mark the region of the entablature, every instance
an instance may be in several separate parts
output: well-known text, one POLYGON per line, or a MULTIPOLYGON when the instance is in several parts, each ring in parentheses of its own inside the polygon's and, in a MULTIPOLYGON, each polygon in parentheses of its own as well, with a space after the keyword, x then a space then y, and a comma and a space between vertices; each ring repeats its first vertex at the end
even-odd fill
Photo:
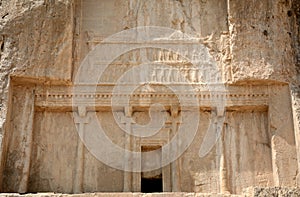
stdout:
POLYGON ((41 86, 36 88, 35 95, 35 106, 39 109, 53 110, 58 109, 71 109, 76 105, 83 105, 89 108, 102 109, 111 107, 120 108, 129 104, 134 107, 147 107, 155 103, 159 103, 165 106, 172 106, 176 105, 190 107, 212 108, 221 102, 227 108, 236 109, 240 107, 246 107, 254 106, 261 107, 269 105, 269 86, 225 86, 218 91, 218 88, 198 85, 193 87, 185 85, 173 85, 172 87, 168 86, 167 89, 156 85, 147 84, 143 87, 150 86, 147 88, 140 88, 129 85, 118 86, 118 91, 114 91, 114 85, 82 85, 77 87, 73 86, 41 86), (174 88, 181 91, 172 92, 174 88))

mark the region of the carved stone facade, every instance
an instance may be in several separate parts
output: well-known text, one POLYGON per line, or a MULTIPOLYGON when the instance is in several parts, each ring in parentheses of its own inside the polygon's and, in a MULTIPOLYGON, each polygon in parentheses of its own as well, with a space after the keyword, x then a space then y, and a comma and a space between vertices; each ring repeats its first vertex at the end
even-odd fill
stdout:
POLYGON ((1 113, 0 186, 1 192, 20 193, 38 192, 75 193, 106 192, 149 192, 184 192, 248 195, 261 192, 273 193, 272 187, 299 187, 300 154, 299 139, 299 82, 297 68, 299 16, 296 0, 266 2, 262 1, 190 0, 183 1, 171 0, 117 0, 29 1, 15 0, 0 2, 2 18, 1 29, 1 92, 1 113), (268 188, 260 191, 254 187, 268 188))

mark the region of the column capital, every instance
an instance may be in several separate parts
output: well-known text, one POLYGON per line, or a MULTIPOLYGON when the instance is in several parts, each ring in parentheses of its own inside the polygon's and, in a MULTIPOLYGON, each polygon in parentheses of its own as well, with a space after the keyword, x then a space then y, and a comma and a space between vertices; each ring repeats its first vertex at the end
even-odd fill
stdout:
POLYGON ((133 109, 132 111, 132 106, 125 106, 124 109, 124 113, 126 117, 131 117, 132 115, 133 109))
POLYGON ((172 105, 171 108, 171 116, 174 118, 178 116, 179 112, 179 106, 177 105, 172 105))
POLYGON ((81 118, 85 117, 87 114, 87 110, 86 106, 82 105, 78 105, 80 106, 77 106, 78 114, 81 118))

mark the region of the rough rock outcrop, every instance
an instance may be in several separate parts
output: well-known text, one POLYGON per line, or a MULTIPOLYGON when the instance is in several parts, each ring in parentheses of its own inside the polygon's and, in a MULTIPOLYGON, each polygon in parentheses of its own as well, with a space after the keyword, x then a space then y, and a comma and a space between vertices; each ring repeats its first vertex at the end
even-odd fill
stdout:
MULTIPOLYGON (((243 1, 239 0, 103 0, 0 0, 0 134, 1 138, 0 159, 0 187, 2 192, 52 192, 67 193, 141 191, 141 180, 151 176, 155 173, 161 173, 164 191, 183 192, 198 192, 199 194, 178 193, 177 196, 207 196, 213 196, 217 193, 254 196, 273 195, 298 195, 298 190, 278 188, 299 186, 300 182, 300 80, 300 3, 296 0, 243 1), (206 68, 195 69, 183 54, 158 49, 158 41, 152 45, 157 47, 131 50, 113 60, 99 80, 95 96, 87 91, 77 95, 71 91, 83 61, 90 52, 109 36, 141 26, 156 26, 175 29, 192 36, 204 49, 195 52, 203 53, 207 50, 214 61, 204 62, 211 66, 215 61, 220 74, 216 81, 226 86, 226 92, 217 92, 216 97, 227 98, 223 111, 213 106, 212 97, 203 86, 204 76, 198 74, 206 68), (174 162, 154 172, 148 173, 128 173, 97 160, 94 155, 83 146, 76 132, 78 128, 89 128, 90 120, 89 115, 92 111, 107 131, 106 135, 120 147, 138 152, 147 149, 162 147, 173 138, 169 137, 177 134, 183 111, 170 91, 154 85, 161 84, 168 86, 180 82, 180 77, 174 77, 177 71, 182 72, 196 90, 193 94, 185 93, 184 98, 198 97, 201 102, 197 105, 200 116, 199 125, 195 139, 184 153, 174 162), (167 70, 161 67, 151 70, 151 81, 134 93, 131 108, 124 107, 121 100, 116 109, 111 109, 112 87, 123 74, 143 63, 150 61, 168 65, 167 70), (129 137, 123 132, 125 127, 134 130, 138 124, 146 125, 149 120, 149 105, 156 101, 163 103, 165 110, 160 112, 166 116, 167 120, 160 134, 152 139, 142 140, 135 137, 129 137), (205 157, 199 159, 198 152, 207 130, 219 131, 220 127, 223 132, 220 138, 205 157), (81 106, 73 106, 72 98, 77 96, 88 99, 95 98, 96 108, 92 109, 85 103, 81 106), (117 119, 114 112, 122 114, 117 119), (115 124, 119 119, 122 124, 115 124), (222 126, 217 124, 222 119, 222 126)), ((185 40, 184 45, 195 44, 193 40, 185 40)), ((134 74, 133 79, 143 78, 142 74, 134 74)), ((90 62, 100 65, 104 59, 90 62)), ((196 111, 186 110, 189 117, 196 111)), ((123 42, 108 43, 109 47, 123 42)), ((143 44, 133 41, 127 45, 143 44)), ((140 165, 146 165, 147 161, 142 160, 140 165)), ((93 70, 87 70, 91 76, 93 70)), ((141 197, 145 194, 133 194, 141 197)), ((119 159, 110 155, 115 160, 119 159)))

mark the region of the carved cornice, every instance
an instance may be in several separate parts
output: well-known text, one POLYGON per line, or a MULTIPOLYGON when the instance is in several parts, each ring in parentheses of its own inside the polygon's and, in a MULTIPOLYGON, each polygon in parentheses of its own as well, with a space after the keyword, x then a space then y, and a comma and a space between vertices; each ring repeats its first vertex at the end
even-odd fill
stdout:
POLYGON ((232 87, 226 88, 226 91, 219 91, 209 92, 208 90, 191 92, 186 91, 175 95, 171 92, 149 92, 119 93, 113 93, 108 90, 112 88, 99 89, 94 93, 88 90, 74 93, 71 87, 53 87, 37 89, 35 96, 35 107, 48 109, 55 108, 65 108, 74 106, 74 101, 76 101, 76 105, 79 104, 85 105, 89 107, 94 107, 98 108, 105 107, 110 107, 112 104, 112 99, 117 97, 117 103, 113 103, 115 107, 121 107, 126 105, 129 99, 131 106, 136 106, 147 107, 154 103, 160 103, 167 106, 178 105, 180 97, 184 101, 185 105, 194 107, 213 107, 216 102, 225 101, 225 106, 228 107, 251 106, 268 106, 269 100, 268 86, 251 87, 245 86, 232 87), (198 102, 195 106, 195 102, 188 102, 190 101, 194 101, 198 98, 198 102))

